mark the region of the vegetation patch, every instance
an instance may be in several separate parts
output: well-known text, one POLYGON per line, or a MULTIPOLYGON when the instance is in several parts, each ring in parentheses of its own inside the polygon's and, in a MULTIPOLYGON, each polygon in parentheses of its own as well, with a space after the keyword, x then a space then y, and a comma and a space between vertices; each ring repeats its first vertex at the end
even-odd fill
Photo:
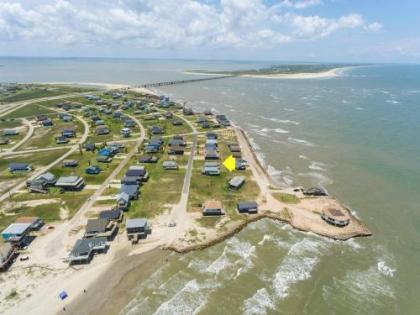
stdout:
POLYGON ((273 196, 280 201, 284 203, 293 204, 298 204, 300 201, 300 199, 296 196, 292 194, 284 193, 273 193, 273 196))

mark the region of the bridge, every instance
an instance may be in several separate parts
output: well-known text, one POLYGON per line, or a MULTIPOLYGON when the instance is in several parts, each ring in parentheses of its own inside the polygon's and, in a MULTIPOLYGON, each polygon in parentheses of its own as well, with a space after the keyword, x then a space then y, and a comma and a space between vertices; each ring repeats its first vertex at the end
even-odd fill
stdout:
POLYGON ((221 79, 235 77, 232 75, 226 75, 222 76, 215 76, 203 78, 195 79, 191 79, 179 80, 162 82, 150 83, 139 85, 134 86, 134 87, 139 88, 149 88, 156 87, 173 85, 191 83, 205 81, 221 79))

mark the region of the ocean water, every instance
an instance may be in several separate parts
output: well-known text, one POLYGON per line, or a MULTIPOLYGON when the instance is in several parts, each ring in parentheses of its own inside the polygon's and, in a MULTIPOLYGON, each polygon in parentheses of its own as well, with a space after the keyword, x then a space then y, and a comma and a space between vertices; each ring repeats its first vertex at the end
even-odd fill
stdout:
MULTIPOLYGON (((321 185, 352 209, 373 232, 373 237, 340 242, 297 231, 277 222, 261 221, 253 224, 232 238, 209 249, 184 255, 171 255, 169 262, 157 267, 148 279, 133 289, 133 298, 120 314, 417 314, 420 307, 418 296, 420 289, 420 154, 420 65, 378 65, 352 69, 335 78, 311 80, 278 80, 243 78, 232 78, 162 88, 160 92, 187 103, 195 109, 211 108, 227 115, 248 133, 268 170, 281 185, 321 185)), ((247 69, 273 64, 266 62, 83 59, 0 59, 0 81, 36 82, 73 81, 123 83, 133 84, 191 77, 181 72, 193 69, 247 69)))

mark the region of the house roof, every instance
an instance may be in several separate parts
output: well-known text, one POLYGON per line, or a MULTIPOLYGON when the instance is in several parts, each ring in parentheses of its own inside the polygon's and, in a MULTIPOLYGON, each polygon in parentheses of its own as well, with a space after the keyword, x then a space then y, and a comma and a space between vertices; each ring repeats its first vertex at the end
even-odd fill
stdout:
POLYGON ((342 220, 342 221, 351 219, 347 211, 345 210, 333 208, 329 208, 324 210, 323 209, 323 214, 331 218, 338 220, 342 220))
POLYGON ((126 193, 130 196, 132 196, 138 193, 139 185, 135 185, 123 184, 120 189, 121 192, 125 192, 126 193))
POLYGON ((245 177, 243 176, 237 176, 233 177, 229 182, 229 185, 234 187, 238 187, 244 183, 245 181, 245 177))
POLYGON ((222 205, 221 201, 215 200, 208 200, 204 202, 203 207, 205 209, 222 209, 222 205))
POLYGON ((204 165, 205 168, 210 167, 218 167, 220 166, 219 162, 205 162, 204 165))
POLYGON ((32 223, 11 223, 6 229, 2 231, 2 234, 15 234, 20 235, 24 233, 30 228, 31 224, 32 223))
POLYGON ((100 212, 99 217, 100 219, 113 220, 119 219, 121 215, 121 210, 105 210, 100 212))
POLYGON ((52 181, 55 180, 55 175, 50 172, 46 172, 48 173, 41 174, 37 179, 44 179, 48 181, 52 181))
POLYGON ((257 202, 253 201, 240 201, 242 202, 238 202, 237 205, 238 210, 244 210, 253 209, 257 209, 258 207, 258 206, 257 202))
POLYGON ((174 167, 178 165, 176 161, 164 161, 162 165, 164 167, 174 167))
POLYGON ((130 198, 129 194, 127 192, 123 191, 121 192, 117 195, 117 199, 118 201, 120 200, 124 200, 122 201, 128 202, 130 198))
POLYGON ((86 233, 98 233, 105 232, 108 225, 108 220, 104 219, 89 219, 86 226, 86 233))
POLYGON ((63 176, 59 178, 56 183, 57 186, 62 186, 75 185, 80 181, 84 179, 78 176, 63 176))
POLYGON ((126 221, 126 227, 127 229, 138 228, 145 228, 147 225, 147 219, 141 218, 137 218, 133 219, 130 219, 126 221))
POLYGON ((81 239, 77 240, 72 250, 70 255, 76 257, 88 253, 95 247, 100 247, 98 246, 104 247, 106 244, 106 237, 96 237, 92 238, 86 239, 81 239))
POLYGON ((170 148, 171 151, 177 151, 182 152, 180 151, 184 152, 185 150, 186 149, 182 146, 178 145, 171 145, 170 148))
POLYGON ((31 165, 27 163, 10 163, 8 168, 12 170, 26 170, 31 167, 31 165))

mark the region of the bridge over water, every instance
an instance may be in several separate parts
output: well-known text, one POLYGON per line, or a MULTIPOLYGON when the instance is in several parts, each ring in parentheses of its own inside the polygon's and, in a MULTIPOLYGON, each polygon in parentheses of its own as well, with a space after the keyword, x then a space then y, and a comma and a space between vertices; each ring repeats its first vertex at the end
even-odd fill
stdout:
POLYGON ((143 88, 148 88, 164 86, 182 84, 198 82, 205 81, 221 79, 235 77, 232 75, 226 75, 222 76, 215 76, 203 78, 195 79, 190 79, 178 80, 162 82, 149 83, 141 85, 137 85, 134 87, 143 88))

